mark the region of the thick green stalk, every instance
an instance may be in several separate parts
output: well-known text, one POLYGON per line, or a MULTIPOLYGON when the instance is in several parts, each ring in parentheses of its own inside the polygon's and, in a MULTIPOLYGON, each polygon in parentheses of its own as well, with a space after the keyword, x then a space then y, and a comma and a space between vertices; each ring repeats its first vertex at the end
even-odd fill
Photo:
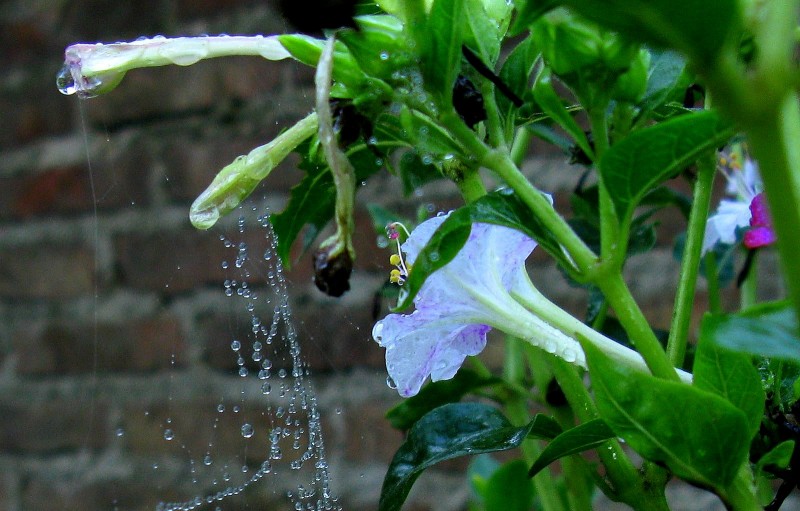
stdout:
POLYGON ((510 158, 517 167, 521 167, 533 136, 532 132, 523 126, 518 128, 511 149, 510 158))
POLYGON ((758 162, 775 230, 778 237, 778 248, 789 296, 792 300, 799 318, 800 316, 800 237, 800 157, 800 104, 796 92, 790 91, 782 100, 772 115, 764 115, 760 120, 745 127, 748 137, 750 149, 758 162))
POLYGON ((610 305, 616 312, 618 318, 634 346, 641 355, 654 376, 672 381, 679 381, 678 375, 642 312, 634 300, 621 275, 617 273, 612 273, 596 282, 606 297, 610 305))
POLYGON ((506 152, 491 149, 478 139, 475 133, 467 127, 453 110, 442 114, 440 118, 441 122, 477 160, 480 164, 493 171, 507 183, 520 197, 544 226, 548 228, 551 232, 567 250, 580 271, 584 273, 590 273, 596 262, 596 256, 574 232, 564 219, 558 214, 544 195, 530 183, 513 162, 506 152))
MULTIPOLYGON (((604 264, 614 260, 619 262, 610 265, 621 270, 621 263, 624 259, 624 254, 617 254, 617 252, 624 252, 624 248, 619 245, 620 234, 619 226, 611 197, 598 171, 599 210, 601 229, 601 258, 604 264)), ((602 108, 594 108, 589 112, 593 138, 595 155, 595 167, 598 168, 602 157, 609 145, 606 111, 607 103, 602 102, 602 108)))
POLYGON ((683 365, 685 356, 699 270, 703 240, 710 206, 712 187, 716 169, 716 160, 714 154, 710 154, 699 162, 697 179, 694 186, 692 206, 687 228, 686 240, 682 256, 680 273, 677 291, 675 299, 667 349, 667 353, 672 364, 679 367, 683 365))

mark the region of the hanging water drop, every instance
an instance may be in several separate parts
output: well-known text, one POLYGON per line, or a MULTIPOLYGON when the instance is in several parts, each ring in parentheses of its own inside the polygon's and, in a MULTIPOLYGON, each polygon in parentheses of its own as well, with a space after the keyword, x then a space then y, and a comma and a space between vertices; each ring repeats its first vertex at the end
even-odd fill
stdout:
POLYGON ((168 428, 164 430, 164 432, 163 436, 165 440, 170 441, 174 439, 174 433, 172 429, 168 428))
POLYGON ((386 381, 387 386, 391 389, 395 389, 397 388, 397 384, 396 383, 391 376, 387 376, 386 381))
POLYGON ((242 425, 241 429, 241 433, 244 438, 250 438, 252 437, 254 433, 254 429, 252 425, 248 423, 246 423, 242 425))

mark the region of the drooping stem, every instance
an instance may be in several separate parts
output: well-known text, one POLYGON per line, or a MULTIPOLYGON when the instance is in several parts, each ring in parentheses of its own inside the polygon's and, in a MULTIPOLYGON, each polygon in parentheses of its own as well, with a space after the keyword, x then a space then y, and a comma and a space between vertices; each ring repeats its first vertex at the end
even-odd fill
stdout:
POLYGON ((697 179, 694 186, 692 206, 687 228, 686 240, 681 260, 681 267, 667 347, 667 353, 673 365, 680 367, 683 363, 685 355, 701 258, 702 245, 710 206, 712 187, 716 169, 716 159, 712 153, 699 161, 697 179))

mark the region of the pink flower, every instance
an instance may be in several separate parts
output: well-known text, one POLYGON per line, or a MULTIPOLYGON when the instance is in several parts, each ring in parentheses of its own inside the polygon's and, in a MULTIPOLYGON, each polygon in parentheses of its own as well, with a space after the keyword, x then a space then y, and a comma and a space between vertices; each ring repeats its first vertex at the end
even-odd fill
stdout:
POLYGON ((770 245, 775 242, 777 238, 772 226, 772 222, 763 192, 755 196, 751 202, 749 208, 751 215, 749 224, 751 228, 744 234, 744 245, 749 249, 753 249, 770 245))

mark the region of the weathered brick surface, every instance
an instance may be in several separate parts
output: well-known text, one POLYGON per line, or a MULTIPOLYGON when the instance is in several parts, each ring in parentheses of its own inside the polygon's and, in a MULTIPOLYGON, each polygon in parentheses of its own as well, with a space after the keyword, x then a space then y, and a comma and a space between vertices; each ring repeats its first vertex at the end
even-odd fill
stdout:
POLYGON ((3 267, 0 273, 0 297, 16 300, 25 299, 67 299, 78 295, 91 293, 94 288, 94 275, 95 261, 92 249, 81 244, 65 244, 44 243, 37 245, 10 247, 0 247, 0 259, 3 267))
POLYGON ((54 399, 37 402, 34 407, 20 395, 17 400, 6 399, 0 400, 0 415, 3 419, 0 423, 0 452, 22 455, 40 454, 54 454, 68 452, 77 452, 82 449, 99 449, 107 446, 111 433, 108 424, 108 404, 97 400, 54 399))
POLYGON ((183 367, 186 363, 186 341, 176 318, 164 314, 154 317, 138 318, 114 323, 106 322, 72 324, 61 322, 39 325, 29 325, 29 329, 16 332, 15 336, 16 352, 18 357, 17 370, 19 375, 30 376, 120 372, 149 372, 183 367))
MULTIPOLYGON (((271 139, 311 110, 313 102, 313 69, 290 61, 271 62, 251 57, 218 59, 187 67, 166 67, 132 71, 112 94, 84 102, 57 93, 54 83, 65 44, 133 39, 139 36, 215 33, 277 33, 288 28, 270 2, 251 0, 146 0, 142 2, 63 0, 51 3, 8 0, 0 9, 0 62, 5 68, 0 85, 0 391, 0 510, 81 509, 152 510, 159 501, 181 501, 222 490, 225 467, 236 472, 245 461, 253 469, 267 456, 269 430, 286 419, 277 417, 281 391, 280 369, 291 369, 291 357, 282 339, 263 350, 271 362, 270 395, 263 395, 256 375, 261 362, 252 359, 254 335, 248 301, 237 294, 244 280, 257 295, 255 311, 267 327, 276 301, 268 289, 264 231, 250 226, 240 235, 233 217, 206 233, 197 232, 188 224, 188 206, 224 165, 271 139), (234 266, 240 240, 248 244, 247 276, 234 266), (245 421, 254 424, 255 436, 245 440, 240 431, 245 421), (224 296, 224 281, 236 280, 230 299, 224 296), (249 376, 238 377, 240 353, 249 376), (208 449, 214 460, 209 468, 201 464, 208 449), (163 439, 167 426, 176 432, 173 441, 163 439), (238 354, 230 349, 234 338, 243 344, 238 354), (234 242, 227 248, 220 233, 234 242)), ((348 472, 333 475, 346 509, 374 509, 382 473, 403 438, 383 418, 386 409, 400 398, 385 386, 384 351, 370 338, 374 319, 387 313, 389 303, 374 300, 387 275, 390 249, 379 248, 365 204, 375 201, 411 218, 420 203, 442 212, 460 205, 452 183, 430 184, 409 206, 396 179, 385 174, 359 190, 356 211, 356 260, 351 291, 342 299, 325 298, 313 287, 310 256, 295 245, 287 278, 296 334, 320 399, 328 455, 348 472)), ((670 253, 674 238, 684 225, 673 210, 661 214, 657 252, 628 262, 630 287, 656 325, 668 325, 677 266, 670 253), (654 265, 664 270, 646 281, 637 277, 654 265)), ((553 195, 559 210, 569 216, 569 195, 584 169, 565 165, 563 155, 537 140, 531 152, 539 157, 522 169, 538 186, 553 195)), ((422 477, 407 509, 461 509, 466 498, 461 461, 448 464, 422 477)), ((287 467, 293 451, 290 436, 280 444, 287 455, 277 474, 224 502, 223 509, 292 509, 284 493, 301 478, 287 467)), ((533 280, 546 295, 579 317, 585 313, 586 290, 569 286, 543 250, 536 250, 529 262, 533 280)), ((255 203, 279 211, 302 174, 292 155, 254 192, 255 203)), ((494 335, 482 357, 494 369, 503 362, 502 342, 494 335)), ((765 278, 763 294, 781 292, 765 278)), ((701 290, 695 303, 698 319, 705 296, 701 290)), ((312 243, 312 251, 331 230, 312 243)))

